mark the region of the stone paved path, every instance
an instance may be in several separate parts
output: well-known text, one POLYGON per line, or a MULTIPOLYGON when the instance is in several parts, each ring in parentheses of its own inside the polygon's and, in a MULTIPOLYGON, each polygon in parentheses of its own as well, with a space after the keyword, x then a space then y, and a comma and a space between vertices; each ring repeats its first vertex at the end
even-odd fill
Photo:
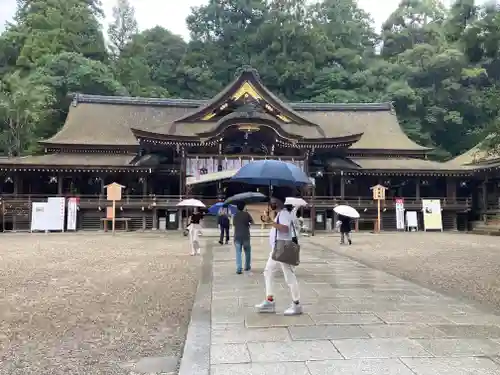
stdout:
MULTIPOLYGON (((264 289, 262 271, 269 252, 266 239, 255 239, 253 246, 253 275, 235 275, 234 251, 232 246, 215 246, 209 251, 213 252, 211 290, 211 321, 209 366, 211 375, 338 375, 342 374, 405 375, 487 375, 500 374, 500 317, 477 309, 464 303, 363 265, 315 246, 306 239, 302 241, 302 264, 297 270, 305 313, 301 316, 287 317, 280 315, 290 302, 288 289, 281 274, 277 277, 277 315, 260 315, 255 312, 253 306, 264 298, 264 289)), ((332 246, 337 246, 336 239, 332 239, 332 246)))

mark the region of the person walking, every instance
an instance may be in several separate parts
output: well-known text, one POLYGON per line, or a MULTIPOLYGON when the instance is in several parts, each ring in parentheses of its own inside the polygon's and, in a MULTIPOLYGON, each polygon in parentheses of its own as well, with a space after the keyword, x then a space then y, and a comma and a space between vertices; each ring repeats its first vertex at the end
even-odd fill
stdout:
POLYGON ((291 265, 276 261, 272 259, 272 254, 277 240, 291 241, 297 238, 297 232, 294 225, 293 217, 290 211, 284 207, 283 202, 279 199, 275 197, 271 199, 271 208, 277 212, 276 218, 271 223, 272 227, 270 231, 269 240, 271 251, 264 270, 264 274, 266 293, 266 299, 255 307, 259 313, 276 313, 273 285, 274 279, 274 274, 277 268, 281 268, 286 282, 289 287, 292 299, 292 303, 290 307, 284 311, 284 315, 288 316, 295 315, 299 315, 304 312, 300 303, 300 294, 298 282, 295 273, 295 267, 291 265))
POLYGON ((191 251, 192 256, 201 254, 201 247, 199 242, 199 238, 201 231, 201 222, 204 216, 202 212, 197 208, 195 208, 193 213, 189 219, 188 229, 188 233, 191 251))
POLYGON ((347 239, 349 245, 353 244, 352 243, 351 236, 351 229, 352 231, 351 225, 352 219, 346 216, 340 215, 339 214, 338 219, 340 222, 340 229, 341 239, 340 244, 345 244, 345 239, 347 239))
POLYGON ((226 207, 221 207, 218 212, 218 224, 220 231, 220 236, 219 245, 223 245, 224 236, 225 238, 225 244, 228 244, 229 240, 230 218, 230 213, 228 208, 226 207))
POLYGON ((253 217, 245 210, 245 204, 242 202, 237 202, 237 213, 233 216, 234 238, 234 242, 236 254, 236 273, 241 275, 243 271, 242 260, 242 250, 245 254, 245 264, 244 271, 251 271, 251 252, 250 229, 250 225, 253 224, 253 217))

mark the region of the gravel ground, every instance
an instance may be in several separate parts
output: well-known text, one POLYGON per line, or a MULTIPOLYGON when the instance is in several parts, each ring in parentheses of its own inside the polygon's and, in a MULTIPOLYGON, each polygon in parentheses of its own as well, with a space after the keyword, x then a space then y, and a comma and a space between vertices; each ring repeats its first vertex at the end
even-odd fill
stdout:
POLYGON ((500 314, 500 242, 498 237, 482 236, 458 233, 420 233, 386 233, 378 235, 368 234, 353 234, 353 246, 339 245, 336 238, 328 237, 314 237, 312 241, 378 269, 383 270, 403 278, 414 281, 429 288, 457 297, 462 297, 476 302, 500 314))
POLYGON ((0 246, 0 283, 2 293, 0 297, 0 375, 82 374, 87 375, 130 374, 130 370, 119 367, 125 362, 153 356, 180 356, 198 280, 201 257, 189 257, 186 239, 157 233, 141 234, 118 234, 87 233, 83 234, 3 234, 0 246))

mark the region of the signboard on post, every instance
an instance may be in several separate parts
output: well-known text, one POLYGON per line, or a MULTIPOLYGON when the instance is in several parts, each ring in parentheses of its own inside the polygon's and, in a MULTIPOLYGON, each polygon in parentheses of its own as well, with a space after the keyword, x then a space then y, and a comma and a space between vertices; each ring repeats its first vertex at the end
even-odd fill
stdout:
POLYGON ((376 232, 380 232, 381 226, 381 216, 380 209, 381 211, 380 202, 385 199, 386 190, 387 188, 386 187, 380 184, 378 184, 370 188, 372 190, 373 196, 373 200, 377 200, 377 225, 376 232))
POLYGON ((424 231, 431 230, 438 230, 443 231, 442 218, 440 200, 438 199, 422 199, 422 206, 424 226, 424 231))
POLYGON ((395 200, 396 220, 396 229, 399 230, 405 230, 405 224, 404 211, 405 213, 404 204, 404 199, 402 198, 396 198, 395 200))
POLYGON ((105 186, 107 194, 107 200, 112 202, 111 211, 109 206, 106 211, 107 217, 105 218, 112 220, 112 233, 115 234, 116 212, 116 201, 120 201, 122 198, 122 190, 125 186, 119 184, 115 182, 105 186))

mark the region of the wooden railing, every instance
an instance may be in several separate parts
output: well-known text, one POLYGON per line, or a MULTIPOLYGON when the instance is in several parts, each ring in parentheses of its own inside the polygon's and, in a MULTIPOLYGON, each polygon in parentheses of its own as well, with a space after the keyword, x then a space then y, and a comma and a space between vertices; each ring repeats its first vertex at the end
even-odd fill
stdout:
MULTIPOLYGON (((121 200, 118 204, 122 206, 127 206, 131 208, 138 207, 171 207, 176 205, 182 198, 178 195, 123 195, 121 200)), ((376 207, 378 204, 369 197, 351 197, 325 196, 318 196, 314 197, 305 197, 305 200, 317 207, 332 207, 338 204, 347 204, 359 208, 365 208, 376 207)), ((16 195, 10 194, 2 194, 0 197, 0 202, 21 203, 28 203, 46 200, 50 195, 41 195, 37 194, 29 195, 20 194, 16 195)), ((91 207, 106 206, 108 202, 105 195, 76 195, 66 194, 65 197, 79 197, 81 208, 91 207)), ((442 208, 470 208, 472 204, 470 198, 437 198, 422 198, 425 199, 440 199, 442 208)), ((405 208, 420 208, 422 205, 422 199, 410 198, 404 198, 404 202, 405 208)), ((206 197, 194 195, 190 195, 190 197, 202 200, 208 206, 218 201, 216 197, 206 197)), ((383 208, 395 208, 395 201, 392 199, 388 199, 380 203, 383 208)))
MULTIPOLYGON (((340 197, 318 196, 314 198, 314 203, 316 207, 326 206, 330 206, 338 204, 346 204, 355 207, 361 207, 366 208, 373 207, 377 207, 377 202, 370 197, 346 197, 342 198, 340 197)), ((441 201, 441 207, 444 208, 448 207, 451 208, 463 207, 467 208, 472 206, 471 198, 448 198, 438 197, 412 198, 402 197, 404 200, 404 204, 405 208, 422 207, 422 199, 435 199, 441 201)), ((381 202, 381 207, 386 208, 394 208, 396 203, 393 199, 388 199, 381 202)), ((311 202, 311 199, 305 199, 310 202, 311 202)))

